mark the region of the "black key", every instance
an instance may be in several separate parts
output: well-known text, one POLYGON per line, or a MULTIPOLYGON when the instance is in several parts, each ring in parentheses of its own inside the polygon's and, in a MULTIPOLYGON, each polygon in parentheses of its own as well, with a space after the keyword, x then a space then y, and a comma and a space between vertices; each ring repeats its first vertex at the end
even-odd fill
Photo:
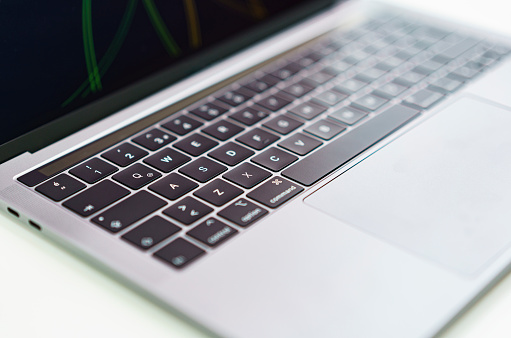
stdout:
POLYGON ((280 92, 274 95, 271 95, 263 99, 258 101, 257 104, 271 111, 275 112, 279 110, 293 101, 293 99, 282 92, 280 92))
POLYGON ((198 156, 209 150, 219 144, 217 142, 199 134, 195 133, 180 141, 174 144, 175 147, 186 152, 187 153, 194 156, 198 156))
POLYGON ((240 198, 230 205, 218 213, 218 215, 240 226, 244 227, 248 226, 268 213, 267 210, 245 199, 240 198))
POLYGON ((355 76, 357 77, 356 78, 364 82, 369 83, 370 83, 376 80, 386 74, 386 71, 373 67, 375 68, 369 68, 364 70, 355 76))
POLYGON ((354 124, 363 118, 367 116, 367 114, 354 108, 350 107, 345 107, 340 109, 329 115, 329 117, 330 117, 343 123, 350 125, 354 124))
POLYGON ((115 180, 133 189, 138 189, 160 177, 162 177, 160 173, 139 163, 137 163, 111 177, 115 180))
POLYGON ((436 81, 429 86, 427 87, 431 90, 446 94, 453 92, 459 88, 459 87, 464 83, 459 81, 445 77, 446 78, 441 78, 436 81))
POLYGON ((270 73, 281 80, 289 79, 288 78, 295 74, 303 68, 299 65, 295 63, 290 63, 285 66, 278 69, 270 73))
POLYGON ((144 162, 164 172, 169 172, 177 168, 191 160, 191 158, 173 149, 169 148, 165 148, 157 153, 145 159, 144 162))
POLYGON ((216 179, 209 183, 198 190, 194 192, 194 195, 214 205, 219 206, 223 205, 243 193, 243 190, 236 187, 220 179, 216 179))
POLYGON ((275 135, 258 128, 256 128, 235 139, 240 142, 257 150, 260 150, 271 144, 279 139, 279 137, 275 135))
POLYGON ((254 151, 248 149, 244 147, 233 142, 230 142, 216 149, 208 154, 210 156, 228 165, 233 166, 239 163, 254 154, 254 151))
POLYGON ((229 105, 234 107, 239 105, 247 101, 254 96, 253 92, 243 87, 236 90, 229 91, 223 94, 222 96, 218 97, 219 100, 229 105))
POLYGON ((338 75, 343 73, 351 67, 352 67, 352 65, 342 61, 336 61, 336 62, 325 68, 324 71, 334 75, 338 75))
POLYGON ((269 74, 266 74, 260 78, 259 81, 262 81, 269 85, 271 87, 272 87, 278 83, 282 82, 281 81, 281 80, 269 74))
POLYGON ((353 78, 351 79, 346 80, 339 85, 334 88, 335 90, 348 94, 352 94, 357 92, 368 84, 364 82, 353 78))
POLYGON ((279 146, 291 151, 295 153, 300 155, 304 155, 308 153, 316 148, 322 144, 322 142, 300 133, 297 133, 283 141, 278 144, 279 146))
POLYGON ((328 72, 324 71, 320 71, 313 74, 307 76, 307 79, 319 85, 323 84, 335 77, 335 76, 328 72))
POLYGON ((285 115, 280 115, 269 121, 264 124, 264 126, 277 132, 281 134, 285 135, 289 133, 302 125, 303 125, 303 123, 285 115))
POLYGON ((176 140, 176 137, 166 133, 158 129, 153 129, 133 139, 132 141, 138 144, 143 146, 148 149, 154 151, 175 140, 176 140))
POLYGON ((241 186, 248 189, 253 187, 266 179, 272 175, 265 170, 264 170, 249 163, 244 163, 239 166, 233 169, 227 173, 223 175, 224 178, 241 186))
POLYGON ((305 189, 296 184, 280 177, 276 176, 271 179, 246 195, 248 197, 257 201, 271 208, 275 208, 281 205, 298 194, 305 189))
POLYGON ((248 126, 251 126, 265 118, 269 115, 267 111, 261 108, 256 105, 245 108, 229 116, 233 119, 248 126))
POLYGON ((291 112, 307 120, 310 120, 314 118, 325 111, 326 111, 327 108, 319 104, 311 102, 307 102, 299 105, 289 110, 291 112))
POLYGON ((134 162, 147 155, 148 152, 128 143, 124 143, 102 154, 102 158, 103 157, 113 162, 118 165, 123 167, 128 165, 134 162))
POLYGON ((205 251, 201 249, 187 241, 181 238, 178 238, 160 250, 153 255, 176 268, 182 268, 204 254, 205 254, 205 251))
POLYGON ((84 163, 70 170, 69 173, 81 179, 90 184, 97 182, 107 176, 117 171, 118 168, 98 158, 92 158, 84 163))
POLYGON ((359 98, 353 102, 352 101, 352 105, 360 109, 364 110, 368 112, 375 111, 388 102, 388 100, 374 95, 372 94, 368 94, 359 98))
POLYGON ((190 110, 190 114, 191 113, 205 120, 209 121, 221 115, 226 112, 227 112, 228 109, 221 107, 221 105, 215 102, 213 103, 209 103, 209 102, 203 104, 197 108, 190 110))
POLYGON ((346 129, 345 127, 333 123, 326 120, 320 120, 303 130, 318 137, 323 139, 328 140, 332 138, 338 134, 346 129))
POLYGON ((333 106, 339 103, 346 98, 347 98, 347 95, 338 92, 333 90, 328 90, 314 97, 316 101, 317 99, 321 104, 329 106, 333 106))
POLYGON ((444 98, 444 95, 437 92, 434 92, 427 89, 423 89, 406 98, 403 102, 403 104, 411 107, 417 109, 425 109, 430 107, 444 98))
POLYGON ((395 79, 394 82, 405 86, 410 87, 418 83, 427 77, 425 76, 427 75, 422 74, 412 71, 408 71, 395 79))
POLYGON ((378 88, 374 93, 376 95, 387 99, 391 99, 397 96, 409 88, 405 87, 396 83, 389 82, 378 88))
POLYGON ((282 175, 298 182, 304 185, 309 186, 315 183, 385 137, 401 127, 419 115, 419 112, 410 108, 398 105, 388 109, 346 134, 338 138, 321 149, 310 155, 283 171, 282 175))
POLYGON ((210 218, 203 222, 191 230, 187 232, 187 235, 211 247, 214 247, 222 243, 226 240, 230 238, 234 235, 238 233, 238 231, 222 222, 214 218, 210 218))
POLYGON ((168 204, 163 200, 146 191, 141 191, 126 199, 109 209, 93 218, 91 221, 112 232, 116 233, 146 216, 168 204))
POLYGON ((122 238, 130 242, 143 250, 146 250, 156 245, 165 239, 175 234, 181 230, 181 228, 166 220, 159 216, 155 216, 141 224, 134 229, 122 236, 122 238))
POLYGON ((299 159, 297 157, 275 147, 271 147, 262 153, 254 157, 252 161, 260 165, 273 171, 279 171, 299 159))
POLYGON ((185 115, 182 115, 178 117, 161 125, 163 127, 179 135, 184 135, 194 130, 203 125, 202 123, 192 118, 185 115))
POLYGON ((79 181, 73 178, 66 174, 61 174, 42 184, 36 187, 36 192, 37 191, 50 198, 55 201, 60 201, 83 189, 87 186, 79 181))
POLYGON ((246 84, 245 87, 248 88, 248 89, 258 93, 261 93, 265 91, 271 87, 272 86, 262 80, 258 80, 256 79, 246 84))
POLYGON ((191 197, 185 197, 185 198, 171 206, 163 211, 164 214, 177 220, 184 224, 188 225, 198 220, 213 211, 213 209, 203 203, 198 201, 191 197))
POLYGON ((91 187, 83 192, 63 203, 63 205, 82 216, 87 217, 113 203, 130 193, 128 190, 116 184, 109 180, 105 180, 91 187))
POLYGON ((180 169, 179 172, 180 172, 202 183, 206 182, 215 177, 228 169, 224 166, 214 161, 204 157, 202 157, 189 164, 180 169))
POLYGON ((181 197, 190 191, 198 187, 198 184, 176 173, 171 173, 153 184, 149 186, 149 189, 171 200, 175 200, 181 197))
POLYGON ((225 120, 221 120, 210 126, 202 130, 203 132, 220 140, 224 141, 232 137, 240 132, 244 130, 244 129, 232 123, 225 120))
POLYGON ((301 97, 314 89, 314 86, 309 83, 308 81, 303 80, 287 87, 283 90, 283 91, 295 97, 301 97))

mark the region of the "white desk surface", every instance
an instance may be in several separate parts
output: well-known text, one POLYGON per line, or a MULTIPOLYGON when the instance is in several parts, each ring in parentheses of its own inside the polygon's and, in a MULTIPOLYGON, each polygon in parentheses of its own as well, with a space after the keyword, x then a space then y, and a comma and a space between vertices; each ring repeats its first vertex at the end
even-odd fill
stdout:
MULTIPOLYGON (((0 213, 0 337, 75 337, 109 337, 139 338, 143 336, 152 337, 204 337, 204 334, 180 319, 166 312, 137 294, 28 230, 25 226, 0 213)), ((511 336, 511 276, 507 276, 447 330, 444 337, 488 337, 511 336)), ((389 2, 450 18, 511 35, 511 24, 509 20, 511 5, 502 0, 387 0, 389 2)))

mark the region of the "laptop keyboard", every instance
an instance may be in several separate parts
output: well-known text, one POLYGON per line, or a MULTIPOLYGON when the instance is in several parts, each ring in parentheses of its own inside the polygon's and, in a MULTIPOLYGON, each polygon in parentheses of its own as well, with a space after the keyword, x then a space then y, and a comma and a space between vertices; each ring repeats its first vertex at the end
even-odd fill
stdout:
POLYGON ((182 268, 215 248, 302 192, 310 186, 442 100, 507 55, 510 48, 401 18, 380 17, 369 21, 348 32, 336 31, 284 59, 280 60, 195 104, 37 186, 35 190, 115 236, 176 268, 182 268))

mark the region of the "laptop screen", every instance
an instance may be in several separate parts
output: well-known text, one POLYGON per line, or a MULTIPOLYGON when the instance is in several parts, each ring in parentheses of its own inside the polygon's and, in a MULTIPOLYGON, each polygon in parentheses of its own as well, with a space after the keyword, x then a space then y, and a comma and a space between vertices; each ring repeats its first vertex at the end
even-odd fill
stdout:
MULTIPOLYGON (((2 72, 0 112, 3 120, 0 126, 0 145, 48 123, 68 116, 67 122, 51 132, 40 133, 37 148, 45 145, 44 139, 54 141, 144 97, 271 33, 268 27, 272 22, 275 30, 279 22, 290 24, 290 14, 304 7, 310 12, 321 3, 323 7, 328 1, 306 0, 185 0, 160 1, 156 0, 96 1, 62 1, 57 4, 33 1, 0 1, 0 25, 3 37, 0 41, 0 57, 2 72)), ((33 145, 32 149, 21 149, 17 152, 36 150, 33 145)), ((295 12, 294 20, 300 19, 295 12)))

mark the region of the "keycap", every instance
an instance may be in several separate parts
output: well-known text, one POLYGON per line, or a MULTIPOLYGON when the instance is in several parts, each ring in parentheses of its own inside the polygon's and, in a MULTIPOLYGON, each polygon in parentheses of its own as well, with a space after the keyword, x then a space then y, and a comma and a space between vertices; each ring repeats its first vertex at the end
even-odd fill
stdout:
POLYGON ((304 155, 308 153, 316 148, 322 144, 322 142, 305 135, 301 133, 298 133, 291 136, 277 145, 291 151, 295 153, 300 155, 304 155))
POLYGON ((221 101, 231 106, 235 107, 247 101, 254 96, 255 93, 245 88, 242 87, 236 90, 228 91, 217 98, 221 101))
POLYGON ((157 169, 167 173, 173 170, 190 161, 191 158, 173 149, 169 148, 164 148, 164 149, 153 155, 145 159, 144 163, 148 164, 157 169))
POLYGON ((212 151, 208 155, 217 160, 228 165, 233 166, 239 163, 249 157, 253 155, 255 152, 233 142, 230 142, 212 151))
POLYGON ((143 190, 127 198, 109 209, 94 217, 91 221, 96 224, 109 231, 114 233, 118 232, 146 216, 168 204, 163 200, 146 191, 143 190))
POLYGON ((248 126, 251 126, 265 118, 270 114, 264 109, 256 105, 252 105, 254 106, 244 108, 238 111, 233 114, 229 117, 239 122, 248 126))
POLYGON ((282 90, 286 93, 298 98, 308 93, 314 89, 314 86, 310 84, 311 83, 305 80, 302 80, 289 86, 282 90))
POLYGON ((315 123, 304 129, 304 131, 323 139, 328 140, 332 138, 340 133, 346 129, 345 127, 328 121, 329 120, 320 120, 315 123))
POLYGON ((133 143, 134 142, 150 150, 154 151, 168 144, 176 139, 176 137, 155 128, 133 139, 133 143))
POLYGON ((303 123, 292 118, 286 115, 280 115, 262 125, 277 132, 284 135, 288 134, 292 131, 303 125, 303 123))
POLYGON ((118 168, 98 158, 93 158, 89 160, 70 170, 69 173, 77 177, 90 184, 95 183, 118 170, 118 168))
POLYGON ((453 92, 459 88, 460 88, 463 83, 463 82, 445 77, 437 80, 428 86, 428 89, 430 89, 434 91, 446 94, 453 92))
POLYGON ((388 100, 374 95, 372 94, 368 94, 363 96, 352 102, 352 105, 359 109, 364 110, 368 112, 376 111, 386 103, 388 102, 388 100))
POLYGON ((163 127, 179 135, 184 135, 198 128, 204 124, 188 116, 184 115, 181 115, 161 125, 163 127))
POLYGON ((238 126, 230 122, 225 120, 221 120, 213 124, 202 130, 205 133, 219 140, 224 141, 234 136, 244 130, 244 128, 238 126))
POLYGON ((202 183, 206 182, 227 170, 227 167, 205 157, 202 157, 189 164, 179 169, 179 172, 184 174, 202 183))
POLYGON ((321 71, 317 72, 307 76, 307 79, 319 85, 323 84, 334 78, 335 76, 328 72, 324 71, 321 71))
POLYGON ((388 109, 356 128, 338 138, 312 154, 304 158, 300 161, 284 170, 282 175, 304 185, 309 186, 315 183, 359 154, 383 138, 401 127, 419 115, 417 110, 403 106, 397 105, 388 109))
POLYGON ((219 206, 223 205, 243 193, 243 190, 236 187, 220 179, 216 179, 194 192, 194 195, 214 205, 219 206))
POLYGON ((133 229, 121 237, 143 250, 147 250, 180 231, 181 228, 159 216, 155 216, 141 224, 134 229, 133 229))
POLYGON ((115 202, 130 193, 128 190, 109 180, 104 180, 77 195, 63 203, 64 206, 84 217, 87 217, 115 202))
POLYGON ((442 53, 434 57, 433 60, 438 62, 445 63, 450 61, 467 51, 478 43, 478 40, 471 38, 467 38, 455 44, 446 50, 442 51, 442 53))
POLYGON ((412 71, 408 71, 395 79, 394 82, 400 84, 404 86, 411 87, 426 78, 426 75, 422 74, 412 71))
POLYGON ((406 98, 403 102, 403 104, 411 107, 417 109, 425 109, 430 107, 444 98, 444 95, 437 92, 434 92, 427 89, 423 89, 418 91, 406 98))
POLYGON ((161 177, 161 173, 154 170, 139 163, 137 163, 113 176, 112 177, 113 179, 133 189, 138 189, 142 187, 160 177, 161 177))
POLYGON ((184 224, 189 225, 210 213, 213 209, 201 202, 191 197, 185 197, 170 207, 164 210, 163 213, 168 216, 179 221, 184 224))
POLYGON ((297 160, 299 158, 295 156, 275 147, 271 147, 260 154, 254 157, 251 161, 260 165, 273 171, 279 171, 286 167, 297 160))
POLYGON ((303 68, 298 64, 292 62, 270 73, 272 75, 275 77, 279 78, 280 80, 284 80, 290 77, 295 74, 303 68))
POLYGON ((374 91, 374 94, 381 97, 388 99, 391 99, 397 96, 409 88, 406 87, 398 84, 397 83, 389 82, 378 88, 374 91))
POLYGON ((367 114, 363 112, 352 107, 347 106, 349 107, 344 107, 336 111, 329 115, 329 117, 346 124, 351 125, 355 124, 356 123, 360 120, 367 116, 367 114))
POLYGON ((55 201, 60 201, 85 188, 86 185, 75 179, 66 174, 61 174, 38 186, 35 190, 48 197, 55 201))
POLYGON ((279 137, 275 135, 265 131, 259 128, 256 128, 240 136, 236 140, 244 144, 257 150, 260 150, 268 146, 273 143, 279 139, 279 137))
POLYGON ((221 106, 221 104, 217 103, 217 101, 212 102, 214 103, 207 102, 209 103, 205 103, 194 109, 190 110, 190 114, 191 113, 205 120, 209 121, 223 114, 229 110, 221 106))
POLYGON ((386 71, 374 67, 363 70, 355 76, 355 77, 360 80, 367 83, 370 83, 376 80, 386 74, 386 71))
POLYGON ((326 111, 327 108, 319 104, 311 102, 307 102, 299 105, 289 110, 292 113, 307 120, 310 120, 314 118, 325 111, 326 111))
POLYGON ((205 254, 205 251, 201 249, 187 241, 181 238, 178 238, 155 253, 154 252, 154 256, 171 265, 174 267, 179 269, 184 267, 204 254, 205 254))
POLYGON ((181 197, 190 191, 198 187, 198 184, 176 173, 172 173, 168 175, 149 186, 149 189, 170 200, 175 200, 181 197))
POLYGON ((333 90, 327 90, 316 96, 313 98, 321 104, 327 106, 333 106, 339 103, 346 98, 347 98, 347 95, 341 93, 333 90))
POLYGON ((187 232, 187 235, 211 247, 215 247, 238 233, 238 231, 222 222, 214 218, 209 218, 191 230, 187 232))
POLYGON ((245 188, 251 188, 268 178, 272 175, 265 170, 253 165, 249 163, 244 163, 242 164, 223 175, 224 178, 245 188))
POLYGON ((296 184, 278 176, 275 176, 248 194, 246 196, 271 208, 276 208, 292 198, 304 190, 305 189, 296 184))
POLYGON ((250 225, 268 213, 267 210, 243 198, 240 198, 224 209, 219 212, 218 215, 242 227, 246 227, 250 225))
POLYGON ((462 81, 466 81, 471 79, 480 73, 479 69, 475 69, 467 66, 468 65, 466 65, 456 69, 452 72, 448 74, 448 77, 455 80, 462 81))
POLYGON ((148 152, 137 147, 129 143, 124 143, 102 154, 101 156, 107 159, 120 166, 124 167, 142 158, 148 154, 148 152))
POLYGON ((245 84, 245 87, 255 92, 260 93, 261 93, 265 91, 271 87, 271 86, 263 81, 257 79, 245 84))
POLYGON ((257 104, 273 112, 275 112, 281 109, 286 106, 294 100, 283 92, 280 92, 274 95, 271 95, 258 101, 257 100, 257 104))
POLYGON ((197 133, 195 133, 178 142, 174 144, 174 148, 175 147, 193 156, 199 156, 219 144, 215 141, 209 138, 197 133))

